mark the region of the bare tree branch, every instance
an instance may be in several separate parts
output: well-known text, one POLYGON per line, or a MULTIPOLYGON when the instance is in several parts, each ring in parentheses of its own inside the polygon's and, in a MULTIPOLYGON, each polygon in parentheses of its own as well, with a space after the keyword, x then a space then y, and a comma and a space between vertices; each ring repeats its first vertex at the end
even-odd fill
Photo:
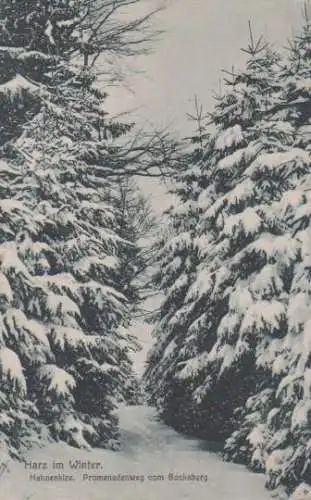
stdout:
POLYGON ((163 9, 163 7, 159 7, 145 14, 137 16, 134 9, 144 5, 142 0, 80 0, 79 10, 80 14, 74 26, 74 31, 79 33, 75 47, 71 50, 70 55, 84 55, 86 64, 94 65, 100 55, 115 54, 119 56, 130 56, 148 53, 151 49, 151 42, 155 40, 163 31, 155 29, 152 25, 152 21, 155 15, 163 9), (91 63, 88 58, 93 55, 91 63))

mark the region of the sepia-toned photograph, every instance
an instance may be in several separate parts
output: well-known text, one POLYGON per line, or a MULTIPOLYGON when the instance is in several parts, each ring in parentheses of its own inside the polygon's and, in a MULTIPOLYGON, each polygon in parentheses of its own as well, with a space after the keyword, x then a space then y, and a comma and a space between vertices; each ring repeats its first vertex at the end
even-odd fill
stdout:
POLYGON ((0 500, 311 500, 311 0, 0 0, 0 500))

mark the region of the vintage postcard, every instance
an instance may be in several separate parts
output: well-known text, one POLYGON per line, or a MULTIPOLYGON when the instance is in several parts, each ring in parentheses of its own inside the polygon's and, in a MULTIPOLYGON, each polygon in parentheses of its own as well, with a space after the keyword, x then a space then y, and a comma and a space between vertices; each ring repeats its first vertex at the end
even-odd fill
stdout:
POLYGON ((311 500, 311 2, 293 0, 0 0, 0 500, 311 500))

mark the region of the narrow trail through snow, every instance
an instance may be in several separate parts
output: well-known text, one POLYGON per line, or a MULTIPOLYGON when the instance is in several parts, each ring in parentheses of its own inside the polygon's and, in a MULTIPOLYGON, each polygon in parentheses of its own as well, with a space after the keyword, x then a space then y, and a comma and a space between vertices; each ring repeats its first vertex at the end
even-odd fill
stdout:
POLYGON ((184 438, 157 420, 153 409, 143 406, 120 408, 121 448, 118 452, 97 449, 90 452, 75 449, 63 444, 55 444, 31 452, 27 458, 34 463, 43 462, 48 463, 48 470, 39 471, 28 470, 21 464, 10 465, 10 473, 3 474, 0 480, 0 500, 7 500, 173 500, 177 499, 206 500, 267 500, 271 498, 264 488, 264 478, 260 475, 252 474, 243 467, 223 462, 220 456, 202 449, 202 441, 184 438), (29 477, 30 473, 43 474, 72 474, 76 479, 71 482, 62 482, 30 481, 29 477), (109 475, 136 474, 139 478, 135 481, 113 480, 91 480, 82 478, 85 473, 92 475, 109 475), (69 460, 100 462, 100 470, 71 470, 69 460), (201 476, 201 480, 168 480, 169 473, 201 476), (53 461, 64 463, 63 470, 52 470, 53 461))

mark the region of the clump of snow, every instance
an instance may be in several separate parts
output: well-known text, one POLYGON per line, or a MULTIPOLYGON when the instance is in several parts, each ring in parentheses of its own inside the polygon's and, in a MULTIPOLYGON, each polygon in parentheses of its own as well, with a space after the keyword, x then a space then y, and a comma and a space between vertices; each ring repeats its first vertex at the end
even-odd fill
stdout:
POLYGON ((223 233, 229 236, 237 233, 237 230, 242 231, 246 236, 257 233, 261 226, 262 222, 261 217, 257 214, 255 209, 248 207, 241 213, 234 215, 229 216, 225 221, 223 233))
POLYGON ((0 372, 3 378, 11 381, 15 390, 19 390, 22 392, 27 392, 27 386, 25 377, 23 373, 23 369, 20 360, 18 356, 15 352, 5 346, 0 349, 0 372))
POLYGON ((308 484, 303 482, 296 488, 292 495, 291 495, 289 500, 310 500, 311 498, 311 486, 308 484))
POLYGON ((13 295, 11 287, 9 282, 5 275, 0 271, 0 300, 2 296, 4 298, 9 302, 11 302, 13 299, 13 295))
POLYGON ((39 368, 37 374, 40 380, 46 379, 48 382, 48 391, 54 391, 60 396, 67 396, 72 397, 72 391, 76 385, 74 378, 68 373, 64 370, 60 368, 55 365, 48 364, 39 368))
POLYGON ((37 91, 41 88, 39 86, 35 85, 28 80, 23 76, 19 74, 16 75, 16 76, 7 82, 2 84, 0 84, 0 93, 8 94, 19 94, 23 90, 37 91))
POLYGON ((226 129, 219 134, 216 141, 215 148, 218 150, 223 150, 227 148, 230 148, 239 144, 243 141, 243 133, 242 129, 240 125, 234 125, 234 126, 226 129))

